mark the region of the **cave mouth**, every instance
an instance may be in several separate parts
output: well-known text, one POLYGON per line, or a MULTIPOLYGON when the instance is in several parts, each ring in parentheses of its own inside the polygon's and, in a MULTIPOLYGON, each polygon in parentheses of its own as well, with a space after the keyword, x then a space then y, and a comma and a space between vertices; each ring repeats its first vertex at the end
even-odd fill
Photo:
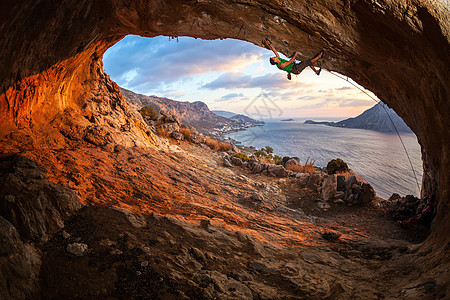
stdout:
MULTIPOLYGON (((301 3, 284 7, 274 7, 266 3, 199 2, 195 5, 186 5, 178 1, 157 5, 143 6, 136 2, 122 3, 50 3, 38 2, 28 6, 10 1, 6 3, 3 11, 10 12, 4 19, 2 34, 11 38, 1 39, 3 63, 0 70, 2 76, 0 102, 1 129, 0 136, 7 137, 18 130, 29 131, 20 138, 14 138, 12 147, 21 148, 41 146, 46 143, 59 144, 59 140, 47 140, 45 132, 60 125, 47 125, 64 112, 77 119, 84 118, 89 119, 102 108, 102 100, 97 98, 99 89, 107 89, 114 93, 116 88, 102 71, 101 58, 106 50, 128 34, 152 37, 160 35, 173 36, 189 36, 206 39, 232 38, 260 45, 263 38, 269 38, 280 52, 289 55, 293 49, 302 49, 304 55, 310 57, 323 47, 330 56, 324 67, 354 79, 359 84, 369 89, 399 114, 416 134, 422 149, 424 174, 422 196, 435 195, 439 202, 436 225, 434 232, 444 241, 450 224, 444 221, 449 208, 448 142, 449 130, 446 114, 449 110, 448 67, 450 57, 443 55, 449 48, 447 9, 441 2, 404 6, 397 2, 387 5, 363 1, 348 4, 338 3, 334 5, 301 3), (43 12, 60 12, 48 18, 43 17, 43 12), (26 138, 34 135, 34 142, 25 142, 26 138), (49 35, 40 35, 40 31, 47 31, 49 35), (40 139, 34 132, 44 135, 40 139)), ((111 105, 121 106, 121 99, 105 101, 111 105)), ((121 126, 130 127, 125 120, 121 126)), ((65 132, 67 136, 75 132, 65 132)))
MULTIPOLYGON (((172 37, 162 36, 150 38, 129 35, 108 49, 103 56, 104 71, 122 88, 141 94, 189 102, 204 101, 212 111, 219 110, 246 114, 258 120, 275 124, 283 119, 294 118, 298 125, 306 120, 327 121, 335 122, 354 117, 371 108, 379 101, 373 93, 359 86, 350 79, 337 77, 323 69, 320 77, 307 67, 300 75, 293 75, 293 81, 288 81, 285 77, 285 73, 267 63, 269 58, 273 55, 271 51, 240 40, 205 40, 186 37, 172 37), (270 108, 264 102, 258 100, 261 95, 266 95, 270 108)), ((298 156, 303 163, 309 157, 315 160, 317 165, 324 167, 332 159, 338 157, 343 158, 357 174, 372 184, 378 196, 387 199, 393 194, 420 196, 420 188, 422 163, 420 147, 414 134, 408 134, 406 124, 399 124, 404 126, 396 129, 401 131, 398 137, 393 130, 390 134, 373 131, 361 132, 359 139, 367 142, 355 143, 354 147, 367 147, 370 151, 351 150, 346 146, 360 133, 351 130, 348 135, 336 131, 335 140, 341 138, 339 142, 330 143, 328 137, 318 127, 317 135, 312 134, 303 127, 274 129, 269 133, 264 133, 267 129, 226 136, 237 140, 252 141, 251 145, 260 148, 270 145, 275 148, 275 153, 282 156, 298 156), (307 136, 288 142, 283 137, 286 130, 307 136), (315 152, 303 144, 305 139, 316 140, 315 152), (413 169, 408 161, 408 155, 412 158, 413 169), (267 138, 280 136, 280 140, 267 138)), ((389 122, 388 110, 382 110, 383 117, 389 122)), ((189 118, 183 118, 189 124, 189 118)))
MULTIPOLYGON (((410 274, 398 286, 410 286, 410 278, 414 278, 414 286, 401 292, 412 298, 421 298, 418 289, 432 290, 438 287, 448 293, 448 263, 450 196, 449 148, 448 139, 450 132, 448 117, 449 108, 450 57, 442 53, 450 53, 448 9, 441 1, 414 1, 405 6, 403 1, 377 2, 372 1, 298 2, 278 6, 264 0, 247 2, 221 1, 201 1, 190 3, 178 0, 146 3, 139 1, 60 1, 3 1, 1 5, 0 54, 2 61, 0 68, 0 135, 2 142, 2 153, 26 153, 44 164, 50 162, 50 170, 58 173, 58 166, 67 165, 75 168, 84 161, 83 155, 99 154, 93 147, 80 154, 77 141, 86 140, 110 153, 116 149, 111 144, 123 144, 130 148, 135 146, 158 147, 158 140, 146 133, 146 127, 127 105, 117 85, 104 74, 101 57, 106 50, 128 34, 152 37, 160 35, 185 36, 208 39, 233 38, 260 45, 263 38, 269 38, 280 52, 289 55, 293 49, 304 49, 304 55, 311 56, 323 47, 331 57, 323 67, 354 79, 359 84, 369 89, 400 115, 417 136, 422 150, 424 174, 422 195, 435 195, 438 200, 437 213, 432 231, 427 240, 417 248, 404 250, 414 256, 412 269, 401 268, 393 276, 402 279, 405 274, 410 274), (51 153, 63 154, 64 161, 47 161, 47 155, 51 153), (93 122, 106 124, 116 132, 106 132, 94 127, 93 122), (108 139, 109 144, 103 144, 104 139, 108 139)), ((31 258, 27 263, 39 265, 34 248, 24 244, 13 227, 9 227, 13 233, 11 244, 31 258)), ((21 281, 8 281, 8 285, 26 283, 31 285, 38 275, 25 272, 21 281)), ((304 257, 310 262, 321 261, 313 252, 304 257)), ((329 291, 342 290, 341 286, 332 286, 329 291)), ((261 264, 249 263, 261 272, 261 264)), ((155 157, 154 164, 148 168, 160 165, 155 157)), ((102 159, 96 158, 97 165, 101 165, 102 159)), ((43 179, 37 171, 35 179, 43 179)), ((22 257, 14 252, 13 259, 22 257)), ((23 264, 13 261, 13 267, 23 264)), ((72 199, 77 195, 69 194, 68 199, 72 199)), ((104 178, 112 186, 111 178, 104 178)), ((352 268, 345 268, 346 272, 352 272, 352 268)), ((92 190, 85 190, 94 196, 92 190)))

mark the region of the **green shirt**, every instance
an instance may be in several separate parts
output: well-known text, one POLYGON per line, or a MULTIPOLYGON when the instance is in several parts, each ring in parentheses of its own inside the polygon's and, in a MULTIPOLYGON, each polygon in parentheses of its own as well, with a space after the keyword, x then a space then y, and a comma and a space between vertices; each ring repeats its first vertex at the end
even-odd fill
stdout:
POLYGON ((283 70, 289 73, 291 73, 293 67, 293 63, 292 63, 287 66, 283 68, 280 67, 281 64, 285 62, 286 62, 288 61, 281 58, 278 59, 281 61, 281 62, 276 65, 280 70, 283 70))

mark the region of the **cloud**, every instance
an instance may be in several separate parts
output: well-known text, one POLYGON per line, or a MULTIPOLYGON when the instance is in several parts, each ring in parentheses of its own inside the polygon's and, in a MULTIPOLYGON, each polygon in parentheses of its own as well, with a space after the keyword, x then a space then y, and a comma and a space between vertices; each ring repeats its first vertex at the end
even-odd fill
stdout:
POLYGON ((248 97, 245 97, 243 93, 231 93, 223 96, 218 100, 215 101, 222 101, 239 100, 248 100, 248 97))
POLYGON ((202 88, 212 90, 222 88, 226 89, 249 88, 260 88, 264 90, 281 89, 296 89, 309 87, 312 85, 296 81, 290 81, 285 78, 284 74, 279 72, 275 73, 270 73, 260 76, 255 77, 239 72, 228 72, 221 75, 214 80, 208 83, 203 85, 202 88))
POLYGON ((248 75, 244 75, 243 73, 239 72, 228 72, 221 75, 216 79, 202 86, 202 88, 208 89, 212 90, 221 88, 230 89, 240 88, 244 88, 248 87, 248 83, 251 81, 252 77, 248 75))
POLYGON ((341 107, 350 107, 367 106, 374 105, 374 102, 370 100, 354 99, 338 99, 338 106, 341 107))
POLYGON ((344 87, 336 88, 334 89, 340 91, 350 90, 354 90, 356 88, 345 86, 344 87))
POLYGON ((130 89, 155 87, 159 84, 173 82, 180 79, 187 79, 191 76, 206 73, 228 71, 251 64, 261 59, 264 50, 249 43, 229 39, 225 40, 207 41, 184 37, 180 38, 178 43, 174 40, 169 41, 167 37, 143 38, 136 36, 127 36, 119 43, 109 49, 104 56, 105 71, 120 85, 130 89), (136 74, 132 78, 130 74, 136 74))

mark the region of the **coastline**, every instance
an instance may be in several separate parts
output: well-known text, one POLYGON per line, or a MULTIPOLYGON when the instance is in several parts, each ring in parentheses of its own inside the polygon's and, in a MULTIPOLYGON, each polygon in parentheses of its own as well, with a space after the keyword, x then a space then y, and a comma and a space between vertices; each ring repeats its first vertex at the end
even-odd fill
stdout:
POLYGON ((422 170, 420 146, 415 136, 407 133, 401 134, 412 160, 414 168, 415 177, 397 135, 378 132, 372 130, 348 128, 323 126, 305 125, 299 121, 289 122, 276 121, 267 123, 258 130, 251 128, 245 129, 238 132, 223 135, 235 143, 238 148, 251 152, 268 145, 274 148, 274 154, 285 156, 297 156, 304 162, 308 156, 316 160, 316 166, 324 168, 331 159, 340 158, 350 165, 349 167, 372 184, 380 197, 385 198, 391 197, 392 193, 420 195, 415 179, 421 181, 422 170))

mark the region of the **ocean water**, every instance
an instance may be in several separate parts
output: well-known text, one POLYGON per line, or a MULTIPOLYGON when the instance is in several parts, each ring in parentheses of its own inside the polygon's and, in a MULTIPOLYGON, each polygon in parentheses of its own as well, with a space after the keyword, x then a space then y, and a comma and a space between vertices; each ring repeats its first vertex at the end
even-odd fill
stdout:
MULTIPOLYGON (((316 160, 315 165, 325 167, 330 160, 337 158, 343 159, 351 169, 370 183, 374 188, 378 196, 386 199, 393 193, 397 193, 402 196, 411 194, 416 196, 420 195, 413 172, 404 149, 399 138, 396 134, 387 134, 369 130, 331 127, 323 125, 313 125, 303 124, 304 119, 300 120, 296 117, 296 121, 285 122, 276 120, 266 121, 265 125, 251 128, 226 135, 244 145, 259 148, 269 145, 274 149, 274 153, 283 156, 298 156, 303 164, 308 157, 316 160)), ((422 165, 420 147, 415 134, 400 134, 410 157, 420 186, 422 175, 422 165)))

